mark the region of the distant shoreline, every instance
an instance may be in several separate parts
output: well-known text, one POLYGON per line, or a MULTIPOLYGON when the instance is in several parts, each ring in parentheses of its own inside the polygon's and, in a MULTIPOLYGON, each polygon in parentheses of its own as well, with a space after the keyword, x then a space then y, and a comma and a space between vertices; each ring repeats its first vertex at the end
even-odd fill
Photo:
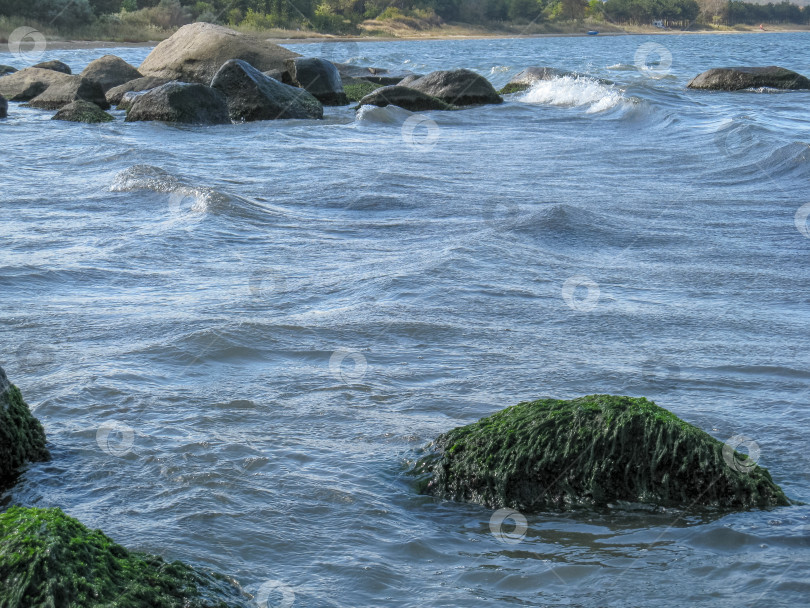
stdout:
MULTIPOLYGON (((419 35, 390 37, 372 36, 339 36, 312 34, 305 37, 298 37, 292 31, 289 37, 267 37, 270 42, 281 44, 331 43, 354 42, 377 42, 439 40, 517 39, 528 38, 589 37, 586 33, 550 33, 528 34, 492 33, 444 34, 439 32, 433 33, 428 31, 419 35)), ((649 27, 642 27, 619 31, 599 32, 600 37, 648 35, 706 35, 795 33, 810 32, 810 26, 782 27, 773 26, 773 29, 760 30, 756 28, 719 30, 712 29, 695 31, 665 30, 649 27)), ((47 40, 48 48, 52 50, 73 50, 103 48, 148 48, 158 45, 162 40, 132 42, 69 40, 47 40)))

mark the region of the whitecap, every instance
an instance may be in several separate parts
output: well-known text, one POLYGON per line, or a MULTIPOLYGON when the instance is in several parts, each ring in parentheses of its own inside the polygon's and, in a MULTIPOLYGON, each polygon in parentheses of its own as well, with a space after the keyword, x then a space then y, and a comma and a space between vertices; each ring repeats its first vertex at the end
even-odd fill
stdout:
POLYGON ((546 104, 567 107, 578 107, 587 106, 587 113, 593 113, 600 112, 611 109, 619 105, 630 101, 624 96, 623 91, 612 85, 608 85, 588 77, 566 75, 548 80, 538 81, 517 100, 525 103, 546 104))

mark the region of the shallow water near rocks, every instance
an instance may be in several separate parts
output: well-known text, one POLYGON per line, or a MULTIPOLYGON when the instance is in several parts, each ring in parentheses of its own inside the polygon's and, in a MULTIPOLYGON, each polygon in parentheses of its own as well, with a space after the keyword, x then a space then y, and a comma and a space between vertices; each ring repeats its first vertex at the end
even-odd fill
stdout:
MULTIPOLYGON (((492 534, 492 510, 417 496, 405 471, 420 447, 440 433, 519 401, 547 395, 564 398, 600 392, 646 396, 722 440, 741 434, 757 444, 760 460, 790 497, 809 502, 807 441, 810 352, 808 345, 810 122, 810 92, 690 92, 687 80, 711 66, 776 64, 810 74, 810 34, 523 39, 289 45, 294 50, 335 60, 421 72, 459 67, 473 68, 500 86, 524 66, 547 65, 613 81, 613 86, 582 77, 545 82, 499 106, 412 115, 397 109, 327 108, 325 121, 283 121, 202 128, 121 122, 90 126, 49 121, 51 113, 10 104, 8 120, 1 121, 0 362, 46 426, 54 461, 31 466, 0 503, 58 507, 127 546, 226 572, 267 606, 648 606, 652 605, 801 606, 810 592, 810 507, 728 514, 617 509, 528 515, 525 538, 492 534)), ((149 49, 48 52, 77 71, 107 51, 138 65, 149 49)), ((0 52, 0 63, 23 67, 25 61, 0 52)))

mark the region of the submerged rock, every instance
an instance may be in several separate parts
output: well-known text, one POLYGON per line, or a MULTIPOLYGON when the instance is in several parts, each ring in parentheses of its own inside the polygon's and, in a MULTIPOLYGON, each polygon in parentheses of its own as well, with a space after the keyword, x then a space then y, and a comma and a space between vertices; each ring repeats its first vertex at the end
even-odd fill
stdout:
POLYGON ((766 67, 739 67, 713 68, 698 75, 687 84, 687 88, 730 91, 763 87, 794 90, 803 89, 810 89, 810 79, 790 70, 775 66, 766 67))
POLYGON ((230 60, 223 65, 212 80, 212 87, 222 93, 226 99, 229 115, 232 120, 250 121, 299 118, 320 119, 323 115, 323 108, 320 102, 305 90, 284 84, 267 76, 243 60, 230 60))
POLYGON ((491 508, 509 507, 527 512, 573 505, 606 505, 620 500, 686 508, 698 505, 731 508, 765 507, 791 504, 766 470, 757 466, 735 467, 734 462, 745 462, 746 456, 735 454, 738 461, 726 462, 723 443, 646 399, 604 395, 593 395, 567 401, 551 399, 520 403, 467 426, 456 428, 436 439, 432 453, 418 461, 414 471, 421 475, 420 491, 442 498, 478 503, 491 508))
POLYGON ((408 87, 394 85, 380 88, 374 91, 360 100, 359 106, 372 105, 383 107, 394 105, 413 112, 432 110, 451 110, 456 108, 439 99, 408 87))
POLYGON ((109 104, 114 105, 118 105, 125 93, 132 92, 137 92, 150 90, 171 81, 165 78, 147 77, 141 77, 129 81, 123 84, 113 87, 106 91, 106 99, 109 104))
POLYGON ((4 486, 13 476, 17 469, 27 462, 47 461, 50 456, 45 444, 46 440, 42 425, 32 414, 17 387, 9 382, 4 370, 0 366, 0 487, 4 486))
POLYGON ((93 103, 82 100, 77 100, 61 108, 51 119, 75 122, 92 123, 96 123, 109 122, 114 120, 113 116, 103 111, 100 107, 93 103))
POLYGON ((53 84, 71 82, 76 77, 51 70, 31 67, 21 70, 0 78, 0 93, 11 101, 28 101, 41 94, 53 84))
POLYGON ((0 118, 6 118, 7 116, 8 103, 6 99, 1 95, 0 96, 0 118))
POLYGON ((105 93, 112 88, 142 77, 141 73, 134 67, 119 57, 112 55, 106 55, 93 61, 82 71, 80 75, 85 78, 99 82, 105 93))
POLYGON ((9 74, 14 73, 18 71, 18 69, 11 66, 5 65, 0 64, 0 76, 3 76, 9 74))
POLYGON ((394 73, 382 68, 359 66, 347 64, 333 63, 338 71, 345 87, 347 83, 357 79, 362 79, 382 86, 386 86, 398 84, 406 77, 411 76, 420 77, 408 71, 394 73))
POLYGON ((46 69, 58 72, 69 75, 72 74, 71 68, 66 64, 58 60, 50 60, 52 61, 47 61, 36 64, 31 67, 42 69, 46 69))
POLYGON ((128 551, 98 530, 91 530, 56 508, 50 509, 12 507, 0 516, 0 606, 21 607, 42 606, 84 608, 102 607, 139 608, 248 608, 251 604, 236 582, 222 575, 193 568, 179 561, 168 563, 156 556, 128 551))
POLYGON ((202 22, 198 22, 181 27, 169 38, 163 41, 154 48, 139 67, 140 73, 144 75, 209 85, 213 77, 223 64, 232 59, 244 60, 261 71, 276 69, 284 69, 284 61, 299 55, 278 45, 269 42, 261 38, 238 32, 222 26, 202 22))
POLYGON ((218 91, 202 84, 184 83, 173 81, 150 90, 136 97, 127 112, 126 121, 158 121, 174 123, 201 124, 224 124, 230 121, 225 97, 218 91))
POLYGON ((403 85, 440 99, 446 103, 458 106, 486 104, 501 104, 503 100, 487 79, 469 70, 463 69, 448 71, 436 71, 403 85))
POLYGON ((98 82, 75 75, 66 77, 67 79, 50 85, 47 89, 29 101, 29 105, 36 108, 53 110, 58 109, 75 101, 82 100, 93 103, 104 109, 109 108, 103 89, 98 82))
POLYGON ((328 61, 318 58, 292 58, 285 61, 286 73, 290 79, 290 84, 304 89, 316 98, 320 103, 330 106, 341 106, 349 103, 343 88, 341 77, 335 65, 328 61))

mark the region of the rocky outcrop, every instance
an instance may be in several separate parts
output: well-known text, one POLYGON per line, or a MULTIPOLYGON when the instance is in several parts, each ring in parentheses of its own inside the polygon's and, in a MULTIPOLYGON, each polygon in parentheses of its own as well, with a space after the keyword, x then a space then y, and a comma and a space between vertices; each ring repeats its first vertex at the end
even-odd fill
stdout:
POLYGON ((193 124, 222 124, 230 122, 226 100, 220 92, 210 87, 201 84, 172 81, 141 94, 133 102, 126 116, 126 121, 156 121, 193 124))
POLYGON ((50 85, 47 89, 29 101, 29 105, 36 108, 53 110, 58 109, 77 100, 84 100, 95 104, 104 109, 109 108, 102 87, 98 82, 76 75, 66 76, 66 80, 60 81, 50 85))
POLYGON ((0 77, 9 74, 14 73, 18 71, 17 68, 15 68, 11 66, 4 65, 0 65, 0 77))
POLYGON ((230 118, 236 121, 249 121, 300 118, 318 119, 323 117, 323 108, 320 102, 305 90, 284 84, 267 76, 243 60, 232 60, 225 63, 213 78, 212 87, 222 93, 226 99, 230 118))
POLYGON ((44 461, 49 459, 49 452, 45 446, 46 440, 42 425, 32 414, 19 389, 8 380, 4 370, 0 366, 0 487, 6 486, 19 468, 28 462, 44 461))
POLYGON ((114 120, 113 116, 103 111, 100 107, 93 103, 82 100, 77 100, 61 108, 52 118, 52 120, 60 120, 73 122, 94 123, 110 122, 114 120))
POLYGON ((358 78, 384 86, 399 84, 406 76, 414 76, 419 77, 408 71, 394 72, 381 68, 350 65, 348 64, 334 63, 345 86, 347 81, 351 81, 358 78))
POLYGON ((168 563, 154 555, 132 552, 117 544, 99 530, 91 530, 59 509, 24 508, 15 506, 0 515, 0 606, 15 607, 64 607, 87 608, 104 606, 166 608, 247 608, 253 604, 233 580, 222 575, 194 568, 179 561, 168 563))
POLYGON ((343 88, 348 100, 351 102, 357 102, 377 89, 381 88, 381 85, 359 78, 357 79, 343 79, 343 88))
POLYGON ((107 102, 111 105, 119 105, 124 94, 128 92, 136 92, 149 90, 170 82, 164 78, 150 77, 139 77, 118 86, 113 87, 106 91, 105 95, 107 102))
POLYGON ((138 69, 144 75, 209 85, 213 77, 223 64, 232 59, 244 60, 261 71, 276 69, 284 69, 284 60, 299 56, 293 52, 254 36, 238 32, 222 26, 200 22, 183 26, 169 38, 157 45, 147 57, 138 69))
POLYGON ((142 77, 141 73, 135 68, 117 56, 111 55, 106 55, 93 61, 79 74, 86 79, 97 81, 101 86, 105 93, 112 88, 142 77))
POLYGON ((52 60, 50 61, 42 62, 35 65, 31 67, 42 69, 46 69, 59 72, 68 75, 72 74, 71 68, 66 64, 60 61, 56 60, 52 60))
POLYGON ((810 79, 790 70, 775 66, 766 67, 738 67, 714 68, 700 74, 694 78, 687 84, 687 88, 696 89, 731 91, 764 87, 789 90, 810 89, 810 79))
POLYGON ((593 395, 568 401, 547 399, 515 405, 469 425, 454 429, 436 439, 431 453, 415 465, 421 491, 442 498, 478 503, 491 508, 508 507, 527 512, 578 505, 602 506, 621 501, 678 507, 707 506, 727 508, 769 507, 791 504, 767 471, 751 463, 719 441, 644 398, 593 395))
POLYGON ((41 94, 53 84, 71 82, 75 77, 55 71, 41 68, 27 68, 0 78, 0 95, 4 96, 11 101, 28 101, 41 94))
POLYGON ((503 100, 487 79, 469 70, 463 69, 448 71, 435 71, 423 77, 403 85, 439 99, 449 104, 459 106, 502 103, 503 100))
POLYGON ((293 58, 285 61, 286 73, 290 80, 289 84, 302 88, 311 94, 323 105, 334 106, 346 105, 349 103, 343 88, 341 77, 335 65, 330 62, 320 58, 293 58))
POLYGON ((7 118, 8 103, 6 99, 1 95, 0 96, 0 118, 7 118))
POLYGON ((445 110, 451 110, 456 108, 437 98, 428 95, 417 90, 402 86, 395 85, 379 88, 360 100, 359 106, 370 105, 385 107, 389 105, 394 105, 410 111, 445 110))

